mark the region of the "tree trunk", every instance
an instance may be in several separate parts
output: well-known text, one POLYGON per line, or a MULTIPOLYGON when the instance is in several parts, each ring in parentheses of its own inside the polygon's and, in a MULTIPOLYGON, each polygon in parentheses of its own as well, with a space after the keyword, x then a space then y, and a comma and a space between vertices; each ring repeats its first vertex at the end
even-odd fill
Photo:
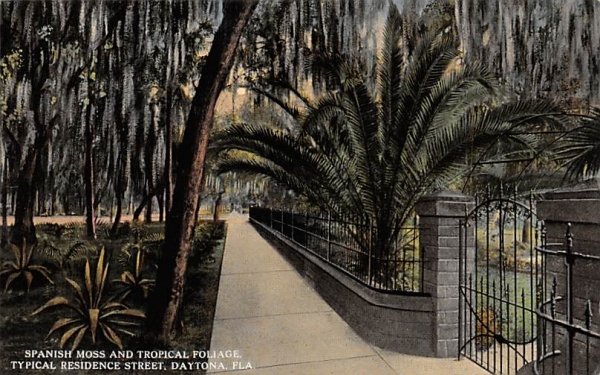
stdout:
MULTIPOLYGON (((111 232, 113 236, 117 233, 121 218, 122 214, 122 207, 125 189, 124 190, 125 168, 127 153, 127 149, 126 138, 127 134, 125 132, 125 139, 123 142, 123 135, 121 134, 120 146, 120 153, 118 157, 117 166, 117 175, 114 182, 114 190, 116 201, 116 210, 114 219, 113 224, 111 228, 111 232)), ((123 132, 121 129, 122 134, 123 132)))
POLYGON ((201 76, 197 91, 193 100, 185 131, 179 159, 179 165, 170 214, 165 227, 165 239, 154 291, 148 307, 147 321, 149 330, 158 335, 160 341, 168 343, 181 306, 187 263, 192 241, 194 229, 197 219, 195 211, 199 198, 209 135, 213 122, 214 109, 220 93, 225 85, 232 66, 239 39, 259 0, 229 1, 224 3, 224 14, 222 22, 216 33, 201 76))
POLYGON ((113 223, 111 229, 111 233, 114 237, 117 233, 122 215, 122 208, 124 193, 124 183, 123 183, 125 171, 124 165, 127 151, 126 148, 126 144, 121 144, 120 146, 121 150, 117 164, 117 175, 115 179, 114 186, 114 190, 116 201, 116 210, 113 223))
POLYGON ((166 217, 171 208, 172 196, 172 179, 173 173, 172 148, 172 131, 171 116, 172 98, 173 93, 171 92, 168 96, 166 101, 165 116, 165 189, 165 207, 166 217))
POLYGON ((522 243, 527 244, 530 242, 531 238, 531 233, 530 229, 531 223, 531 219, 527 217, 525 221, 524 221, 521 235, 521 239, 522 243))
POLYGON ((147 223, 151 223, 152 222, 153 204, 153 197, 150 197, 150 199, 148 199, 146 206, 145 217, 144 221, 147 223))
POLYGON ((158 116, 159 116, 159 110, 158 106, 155 102, 152 106, 152 115, 149 126, 148 134, 145 146, 145 173, 147 190, 150 197, 147 203, 146 207, 145 222, 148 223, 152 222, 153 205, 151 192, 154 190, 154 152, 157 142, 156 136, 158 116))
MULTIPOLYGON (((165 193, 164 203, 165 219, 168 215, 168 213, 171 208, 173 181, 173 161, 172 154, 173 156, 172 123, 171 124, 172 118, 173 96, 175 93, 172 80, 172 66, 167 65, 165 71, 166 99, 164 114, 165 128, 165 193)), ((173 53, 176 47, 175 38, 175 34, 173 31, 173 23, 168 28, 168 38, 171 48, 171 59, 174 55, 173 53)), ((168 65, 172 61, 167 61, 168 65)))
POLYGON ((35 190, 33 182, 37 161, 39 156, 37 149, 34 144, 28 152, 23 166, 19 174, 17 181, 17 192, 15 206, 15 222, 13 226, 11 237, 11 242, 17 246, 21 246, 25 240, 29 244, 35 243, 36 239, 35 229, 33 221, 34 211, 35 190))
POLYGON ((138 221, 141 214, 144 208, 152 199, 155 195, 162 193, 162 192, 164 188, 164 181, 160 181, 159 183, 154 189, 143 196, 142 200, 139 205, 134 211, 133 216, 133 221, 138 221))
POLYGON ((139 206, 134 210, 133 216, 132 220, 136 222, 139 221, 139 217, 141 214, 148 201, 153 198, 148 194, 145 194, 142 199, 139 206))
POLYGON ((215 201, 213 215, 213 222, 216 222, 219 218, 219 211, 221 204, 222 198, 222 194, 224 193, 219 193, 215 201))
POLYGON ((5 158, 4 169, 3 167, 2 188, 2 202, 1 200, 2 208, 2 230, 1 245, 3 246, 7 243, 8 239, 8 217, 7 219, 8 213, 7 203, 8 187, 8 171, 9 165, 8 160, 9 159, 5 158))
POLYGON ((119 195, 117 198, 117 202, 115 214, 112 226, 111 227, 111 232, 112 236, 116 236, 119 226, 122 215, 122 199, 119 195))
POLYGON ((158 206, 159 214, 159 222, 161 222, 161 224, 164 220, 164 205, 163 192, 161 191, 160 193, 156 195, 157 202, 158 206))
MULTIPOLYGON (((128 128, 127 123, 122 114, 123 102, 123 87, 119 86, 116 91, 115 100, 115 106, 114 119, 116 128, 118 132, 118 138, 119 148, 116 166, 116 174, 113 187, 116 200, 116 210, 114 220, 111 229, 111 235, 116 236, 121 221, 123 200, 125 196, 126 184, 126 172, 128 152, 128 145, 129 141, 128 136, 128 128)), ((118 75, 115 77, 123 79, 123 75, 118 75)), ((124 27, 123 25, 122 25, 122 32, 124 27)), ((115 35, 115 42, 117 38, 115 35)))
MULTIPOLYGON (((93 136, 91 118, 91 91, 88 87, 88 96, 89 102, 86 109, 85 130, 85 163, 84 168, 85 190, 86 231, 87 238, 96 239, 94 200, 94 180, 93 157, 93 136)), ((91 85, 89 81, 87 85, 91 85)))

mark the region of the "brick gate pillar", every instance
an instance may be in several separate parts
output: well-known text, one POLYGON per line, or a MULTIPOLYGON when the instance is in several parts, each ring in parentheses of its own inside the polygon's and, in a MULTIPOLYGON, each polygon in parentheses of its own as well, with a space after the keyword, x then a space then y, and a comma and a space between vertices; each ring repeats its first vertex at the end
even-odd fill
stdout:
MULTIPOLYGON (((466 214, 474 208, 474 199, 458 193, 446 191, 423 197, 416 205, 416 212, 419 217, 419 234, 421 255, 424 261, 423 278, 423 291, 432 296, 434 308, 432 335, 434 353, 435 357, 456 357, 458 350, 459 312, 459 250, 461 239, 460 223, 464 221, 466 214)), ((473 259, 474 248, 472 227, 466 227, 468 242, 466 246, 467 259, 473 259)), ((469 272, 472 267, 468 266, 466 271, 469 272)))

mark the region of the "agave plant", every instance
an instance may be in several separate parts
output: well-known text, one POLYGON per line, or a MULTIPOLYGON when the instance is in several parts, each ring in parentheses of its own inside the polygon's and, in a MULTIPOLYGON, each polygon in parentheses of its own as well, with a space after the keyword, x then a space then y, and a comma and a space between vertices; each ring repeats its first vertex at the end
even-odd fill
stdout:
POLYGON ((144 251, 144 261, 149 261, 154 263, 156 255, 160 248, 164 240, 164 233, 156 233, 140 232, 142 233, 134 234, 133 240, 124 244, 119 254, 118 261, 123 267, 127 267, 130 263, 131 259, 133 259, 135 254, 140 251, 144 251))
POLYGON ((36 273, 51 284, 54 284, 50 277, 50 272, 46 267, 39 265, 33 264, 33 256, 37 247, 34 245, 29 247, 25 242, 20 247, 13 244, 8 245, 9 246, 14 256, 14 261, 8 261, 3 263, 3 268, 0 272, 0 276, 7 275, 4 291, 7 291, 15 280, 22 278, 26 281, 27 291, 28 293, 35 276, 36 273))
MULTIPOLYGON (((137 299, 146 299, 149 293, 155 284, 155 279, 143 278, 143 271, 145 263, 145 251, 142 247, 135 249, 135 263, 134 261, 133 271, 125 271, 121 274, 120 279, 113 280, 113 282, 121 286, 119 293, 121 301, 129 297, 132 296, 137 299)), ((129 248, 122 252, 129 252, 129 248)), ((129 253, 130 258, 133 253, 129 253)))
MULTIPOLYGON (((290 123, 278 127, 271 124, 234 124, 215 135, 213 147, 220 151, 219 171, 223 173, 233 171, 263 175, 307 198, 316 206, 341 221, 343 216, 368 219, 377 229, 373 241, 375 254, 385 255, 399 231, 414 216, 414 206, 423 195, 448 186, 470 170, 469 161, 491 157, 499 140, 531 150, 537 139, 527 129, 559 124, 561 111, 553 103, 525 99, 513 100, 499 92, 495 79, 481 64, 463 61, 456 40, 443 30, 406 41, 411 24, 404 21, 396 8, 391 6, 384 33, 384 41, 378 65, 378 79, 374 82, 369 81, 358 66, 349 59, 333 55, 321 59, 321 66, 337 87, 316 100, 303 96, 296 90, 285 91, 294 101, 266 92, 267 96, 289 114, 290 123)), ((365 252, 371 240, 357 235, 356 239, 365 252)))
POLYGON ((88 332, 94 345, 100 333, 106 340, 122 349, 124 344, 119 334, 134 336, 127 328, 139 325, 139 319, 146 318, 143 311, 129 308, 122 303, 106 296, 105 288, 109 265, 105 260, 105 252, 102 248, 97 262, 94 275, 88 258, 85 265, 83 286, 69 278, 65 278, 74 293, 73 300, 63 296, 54 297, 31 314, 36 315, 48 309, 53 308, 63 307, 74 312, 69 316, 58 319, 51 328, 47 337, 56 332, 62 332, 58 345, 62 348, 72 339, 72 349, 77 349, 88 332))

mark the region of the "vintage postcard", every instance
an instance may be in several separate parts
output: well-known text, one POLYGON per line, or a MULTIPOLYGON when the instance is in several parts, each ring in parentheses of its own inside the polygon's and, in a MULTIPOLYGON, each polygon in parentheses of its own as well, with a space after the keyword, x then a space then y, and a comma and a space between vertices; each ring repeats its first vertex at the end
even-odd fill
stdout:
POLYGON ((0 374, 177 374, 208 373, 349 375, 526 374, 600 375, 600 0, 0 0, 0 374))

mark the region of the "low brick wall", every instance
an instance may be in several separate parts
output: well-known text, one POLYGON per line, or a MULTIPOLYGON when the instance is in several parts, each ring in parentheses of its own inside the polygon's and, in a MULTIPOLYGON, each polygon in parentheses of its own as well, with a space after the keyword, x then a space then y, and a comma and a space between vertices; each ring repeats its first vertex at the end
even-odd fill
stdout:
POLYGON ((261 224, 251 220, 256 229, 275 246, 278 250, 325 300, 349 325, 360 336, 366 341, 382 348, 402 353, 425 356, 436 356, 436 351, 434 337, 435 333, 434 326, 435 316, 433 298, 428 295, 405 295, 379 292, 362 284, 353 278, 280 235, 272 232, 261 224))

